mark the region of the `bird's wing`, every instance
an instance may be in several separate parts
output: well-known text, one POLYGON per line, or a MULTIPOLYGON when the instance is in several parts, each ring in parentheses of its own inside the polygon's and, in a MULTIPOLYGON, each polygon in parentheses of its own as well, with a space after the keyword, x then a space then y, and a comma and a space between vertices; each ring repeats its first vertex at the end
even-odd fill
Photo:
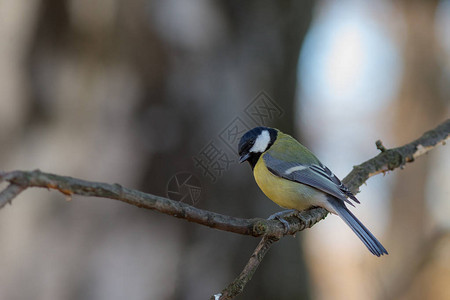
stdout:
POLYGON ((349 198, 358 203, 360 203, 357 199, 345 185, 325 166, 320 163, 308 164, 304 164, 293 162, 286 162, 273 157, 268 152, 262 156, 269 171, 275 175, 283 178, 289 180, 304 184, 313 187, 344 201, 354 206, 347 198, 349 198))

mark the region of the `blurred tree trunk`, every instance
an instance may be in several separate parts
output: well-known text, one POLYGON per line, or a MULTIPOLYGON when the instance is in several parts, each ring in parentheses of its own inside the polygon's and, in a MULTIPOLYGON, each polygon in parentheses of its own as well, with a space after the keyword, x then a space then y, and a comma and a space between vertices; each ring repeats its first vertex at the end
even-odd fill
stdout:
MULTIPOLYGON (((188 171, 200 177, 203 196, 197 206, 240 217, 266 217, 280 208, 273 204, 259 191, 247 165, 232 164, 214 183, 195 166, 193 159, 210 141, 217 141, 219 135, 237 116, 243 117, 245 108, 262 89, 286 112, 282 117, 263 125, 274 125, 288 132, 293 132, 297 63, 301 45, 311 20, 313 1, 216 1, 154 1, 136 0, 127 2, 98 0, 93 2, 45 0, 40 2, 35 28, 26 60, 29 90, 27 123, 23 134, 32 136, 44 132, 48 140, 41 151, 60 168, 47 170, 103 181, 114 181, 131 186, 139 184, 141 189, 156 194, 166 195, 167 182, 179 171, 188 171), (59 156, 69 150, 71 154, 59 156)), ((60 209, 60 214, 47 213, 39 216, 43 220, 51 216, 62 222, 76 224, 80 214, 86 218, 79 243, 83 245, 66 263, 54 268, 65 275, 54 280, 55 289, 40 284, 30 293, 60 295, 53 298, 88 299, 114 292, 121 287, 111 284, 109 275, 116 273, 107 261, 108 256, 119 262, 134 252, 120 253, 121 239, 130 239, 133 249, 145 246, 149 257, 137 259, 159 261, 158 268, 145 268, 142 274, 134 275, 148 281, 149 292, 135 291, 136 298, 148 298, 203 299, 225 287, 242 269, 257 243, 257 239, 227 234, 163 216, 114 203, 108 204, 97 202, 78 212, 61 203, 53 206, 60 209), (145 237, 136 235, 136 229, 145 228, 145 237), (154 278, 165 278, 165 284, 150 281, 154 278), (79 272, 63 271, 76 266, 79 272)), ((284 239, 268 255, 243 295, 242 299, 309 299, 308 274, 298 242, 294 239, 284 239)), ((52 244, 64 250, 64 232, 53 235, 52 244)), ((27 276, 36 277, 38 271, 46 268, 46 261, 37 259, 36 273, 29 272, 27 276)))
MULTIPOLYGON (((209 7, 216 18, 215 30, 204 45, 189 45, 167 39, 170 78, 165 82, 170 88, 178 86, 176 90, 167 90, 161 103, 170 109, 170 114, 177 116, 177 126, 179 142, 172 150, 159 153, 156 157, 149 157, 149 168, 143 181, 149 188, 154 185, 164 189, 169 178, 179 171, 188 170, 198 175, 203 185, 203 197, 197 206, 241 217, 266 217, 279 208, 266 199, 258 189, 247 165, 235 165, 214 183, 195 168, 191 157, 197 155, 209 141, 216 140, 218 135, 236 116, 242 116, 244 109, 260 91, 264 90, 286 112, 276 125, 289 132, 293 132, 295 91, 297 79, 297 63, 301 45, 310 23, 312 11, 312 1, 301 2, 291 1, 278 2, 264 1, 220 1, 218 5, 209 7)), ((225 234, 196 226, 179 224, 185 231, 179 270, 176 299, 200 299, 225 287, 242 269, 257 243, 256 239, 225 234)), ((293 239, 288 239, 273 248, 241 297, 245 299, 304 299, 309 297, 308 275, 298 242, 293 239)), ((162 130, 161 140, 167 135, 163 130, 170 125, 163 123, 149 131, 162 130)), ((145 101, 141 104, 147 109, 152 109, 152 102, 145 101)))
MULTIPOLYGON (((426 130, 435 126, 445 118, 445 100, 440 89, 443 72, 439 41, 435 33, 435 12, 439 1, 430 1, 398 1, 405 22, 404 35, 399 36, 400 45, 404 59, 403 79, 397 100, 394 120, 396 144, 400 145, 412 140, 426 130)), ((397 174, 392 194, 390 224, 388 229, 391 258, 388 266, 383 266, 389 270, 384 272, 388 276, 385 280, 387 287, 386 294, 379 295, 380 299, 438 299, 446 296, 436 297, 429 294, 431 287, 427 287, 425 282, 415 284, 418 276, 414 269, 421 259, 427 253, 422 253, 434 230, 426 203, 426 188, 430 165, 430 156, 427 155, 397 174)))

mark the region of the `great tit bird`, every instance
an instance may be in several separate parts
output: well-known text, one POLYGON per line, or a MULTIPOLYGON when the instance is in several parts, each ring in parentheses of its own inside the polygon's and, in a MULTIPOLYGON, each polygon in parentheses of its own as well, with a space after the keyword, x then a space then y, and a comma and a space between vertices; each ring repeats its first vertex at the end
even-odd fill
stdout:
POLYGON ((292 137, 274 128, 262 127, 256 127, 244 134, 239 142, 238 149, 241 163, 248 161, 253 170, 253 174, 257 184, 267 197, 282 207, 301 211, 314 207, 321 207, 332 213, 341 217, 374 255, 379 256, 388 253, 383 246, 373 235, 346 207, 345 202, 353 206, 352 201, 360 203, 348 188, 325 166, 319 161, 314 154, 292 137))

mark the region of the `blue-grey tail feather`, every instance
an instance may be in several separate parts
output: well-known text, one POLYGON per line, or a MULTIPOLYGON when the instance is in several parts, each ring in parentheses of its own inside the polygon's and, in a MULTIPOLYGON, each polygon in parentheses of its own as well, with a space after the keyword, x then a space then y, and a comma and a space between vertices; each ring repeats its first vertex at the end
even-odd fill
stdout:
POLYGON ((383 246, 363 224, 350 212, 342 201, 332 196, 328 196, 328 201, 334 208, 338 214, 360 239, 364 243, 371 253, 379 257, 384 254, 388 254, 387 250, 383 246))

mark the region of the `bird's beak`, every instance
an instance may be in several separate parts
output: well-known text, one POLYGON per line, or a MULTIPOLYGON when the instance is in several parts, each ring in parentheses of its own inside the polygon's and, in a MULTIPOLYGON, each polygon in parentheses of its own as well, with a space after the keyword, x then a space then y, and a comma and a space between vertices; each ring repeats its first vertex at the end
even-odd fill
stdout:
POLYGON ((246 153, 246 154, 241 155, 239 161, 241 163, 245 162, 250 157, 250 153, 246 153))

